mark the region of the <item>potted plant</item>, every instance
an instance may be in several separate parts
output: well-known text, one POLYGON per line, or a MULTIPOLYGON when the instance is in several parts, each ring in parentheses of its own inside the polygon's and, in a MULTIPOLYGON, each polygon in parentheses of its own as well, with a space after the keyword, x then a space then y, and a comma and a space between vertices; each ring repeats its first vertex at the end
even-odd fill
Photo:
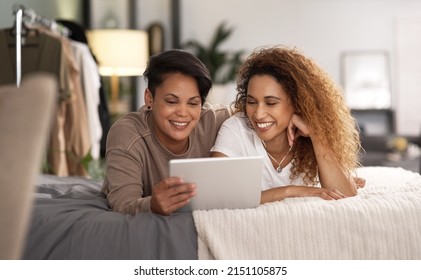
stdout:
POLYGON ((230 103, 235 97, 235 88, 234 83, 238 69, 242 62, 243 50, 235 51, 225 51, 221 50, 221 45, 231 36, 234 29, 227 26, 226 22, 223 22, 218 25, 210 42, 209 45, 205 45, 195 40, 188 40, 183 46, 184 49, 189 50, 205 64, 209 71, 214 85, 208 97, 207 101, 213 103, 230 103))

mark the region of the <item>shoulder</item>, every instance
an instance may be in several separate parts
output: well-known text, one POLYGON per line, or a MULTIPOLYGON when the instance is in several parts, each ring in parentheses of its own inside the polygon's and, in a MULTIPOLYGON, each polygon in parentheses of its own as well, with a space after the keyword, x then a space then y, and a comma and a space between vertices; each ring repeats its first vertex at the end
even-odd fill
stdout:
POLYGON ((219 131, 218 136, 214 145, 211 151, 215 152, 219 152, 231 157, 251 155, 255 154, 253 147, 253 130, 247 126, 247 119, 241 115, 235 114, 224 122, 219 131))
POLYGON ((209 131, 213 130, 218 131, 224 121, 228 119, 230 116, 230 110, 228 107, 224 106, 218 106, 210 105, 209 103, 205 103, 202 109, 199 125, 207 128, 205 129, 209 131))
POLYGON ((108 134, 107 141, 107 147, 112 148, 128 149, 128 148, 135 140, 145 136, 151 133, 151 132, 147 123, 147 113, 143 110, 136 112, 131 112, 123 116, 116 121, 112 126, 108 134))
POLYGON ((229 107, 222 105, 213 105, 209 103, 205 102, 202 108, 201 117, 201 118, 208 119, 212 118, 219 122, 222 122, 229 118, 231 114, 231 111, 229 107))
POLYGON ((231 117, 224 121, 223 125, 224 127, 228 127, 234 129, 238 129, 248 131, 249 129, 248 125, 247 124, 247 118, 242 113, 238 113, 236 114, 231 116, 231 117))
POLYGON ((243 114, 236 114, 225 120, 220 129, 218 135, 219 138, 234 138, 249 139, 253 139, 253 135, 254 131, 247 125, 247 118, 245 118, 243 114))

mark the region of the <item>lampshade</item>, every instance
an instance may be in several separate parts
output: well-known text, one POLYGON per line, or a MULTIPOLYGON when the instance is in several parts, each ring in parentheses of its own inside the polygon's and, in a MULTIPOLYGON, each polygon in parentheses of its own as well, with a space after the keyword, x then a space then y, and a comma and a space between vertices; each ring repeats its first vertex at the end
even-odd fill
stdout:
POLYGON ((146 32, 141 30, 113 29, 97 29, 88 32, 88 38, 90 46, 99 63, 99 71, 102 76, 135 76, 142 75, 146 67, 148 56, 148 37, 146 32))

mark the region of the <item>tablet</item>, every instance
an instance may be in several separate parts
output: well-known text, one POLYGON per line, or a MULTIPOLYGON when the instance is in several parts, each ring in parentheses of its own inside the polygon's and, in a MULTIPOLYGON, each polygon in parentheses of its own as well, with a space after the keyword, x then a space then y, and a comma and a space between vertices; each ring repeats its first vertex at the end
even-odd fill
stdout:
POLYGON ((197 185, 197 195, 191 199, 190 206, 192 210, 231 209, 253 208, 260 205, 263 162, 263 156, 257 156, 255 157, 218 157, 187 159, 178 159, 170 160, 169 164, 170 176, 182 177, 187 182, 191 182, 197 185))

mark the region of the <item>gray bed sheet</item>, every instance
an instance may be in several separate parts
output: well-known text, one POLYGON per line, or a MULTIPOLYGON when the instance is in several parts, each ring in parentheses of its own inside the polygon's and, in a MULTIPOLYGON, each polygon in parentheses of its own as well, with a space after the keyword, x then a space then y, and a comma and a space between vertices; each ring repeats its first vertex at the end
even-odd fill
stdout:
POLYGON ((126 260, 133 259, 153 260, 158 259, 177 260, 198 259, 197 235, 191 212, 175 213, 169 216, 163 216, 151 213, 140 213, 136 215, 121 214, 112 211, 105 197, 101 192, 101 182, 80 177, 59 177, 51 175, 41 175, 36 185, 37 189, 34 206, 23 258, 28 259, 49 259, 70 260, 91 259, 100 260, 109 259, 113 260, 120 259, 126 260))

